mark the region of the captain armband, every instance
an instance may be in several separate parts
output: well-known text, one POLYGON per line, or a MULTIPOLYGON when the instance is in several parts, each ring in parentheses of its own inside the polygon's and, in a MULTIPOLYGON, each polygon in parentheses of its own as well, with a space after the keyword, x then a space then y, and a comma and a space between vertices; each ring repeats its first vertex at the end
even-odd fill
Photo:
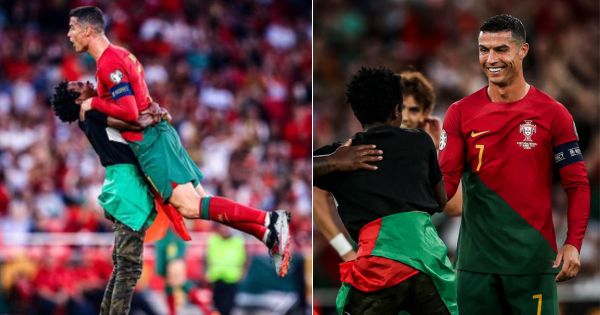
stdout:
POLYGON ((110 88, 110 93, 112 97, 115 101, 122 97, 129 95, 134 95, 130 84, 126 82, 122 82, 110 88))
POLYGON ((340 256, 343 256, 353 250, 352 246, 346 238, 343 233, 339 233, 333 238, 329 241, 329 242, 333 248, 337 251, 340 256))
POLYGON ((553 148, 554 157, 554 161, 556 165, 559 169, 571 164, 578 162, 583 161, 583 156, 580 149, 577 141, 573 141, 571 142, 565 143, 553 148))

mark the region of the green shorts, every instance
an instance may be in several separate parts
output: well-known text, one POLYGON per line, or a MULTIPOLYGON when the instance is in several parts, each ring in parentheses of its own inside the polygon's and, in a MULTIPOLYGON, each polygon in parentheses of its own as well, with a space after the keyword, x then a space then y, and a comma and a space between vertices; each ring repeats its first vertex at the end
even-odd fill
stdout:
POLYGON ((484 314, 488 315, 513 314, 553 315, 558 314, 558 307, 557 288, 555 280, 556 274, 514 275, 508 275, 488 274, 457 270, 457 285, 459 314, 484 314))
POLYGON ((184 184, 190 182, 196 187, 200 182, 203 177, 196 164, 190 157, 181 143, 176 130, 164 120, 156 125, 149 127, 143 131, 143 140, 138 142, 128 142, 137 158, 144 173, 147 179, 153 187, 161 196, 166 203, 171 196, 173 189, 173 184, 184 184))
POLYGON ((132 164, 117 164, 106 167, 105 176, 105 180, 102 188, 102 192, 98 198, 98 202, 109 215, 120 222, 126 225, 135 231, 139 231, 146 225, 151 224, 156 215, 153 198, 143 177, 138 167, 132 164))

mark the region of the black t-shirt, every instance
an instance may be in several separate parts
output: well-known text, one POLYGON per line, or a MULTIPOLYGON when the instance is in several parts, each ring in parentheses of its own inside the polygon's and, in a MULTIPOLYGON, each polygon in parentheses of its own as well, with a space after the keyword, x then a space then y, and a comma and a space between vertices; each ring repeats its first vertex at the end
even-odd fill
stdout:
POLYGON ((86 135, 92 146, 100 158, 101 163, 104 167, 116 164, 137 164, 137 160, 126 141, 120 136, 120 132, 113 128, 107 126, 107 115, 95 110, 86 111, 86 118, 84 122, 79 121, 79 126, 86 135))
MULTIPOLYGON (((425 211, 431 214, 440 211, 434 192, 434 187, 442 178, 438 163, 436 150, 432 140, 428 134, 421 130, 415 129, 404 129, 386 125, 370 129, 365 132, 358 133, 353 137, 352 145, 375 144, 377 148, 383 150, 383 160, 371 164, 378 166, 377 171, 362 170, 347 172, 333 172, 321 177, 314 179, 314 185, 333 194, 338 203, 338 211, 345 226, 353 239, 357 240, 360 229, 366 224, 384 216, 407 211, 425 211)), ((333 153, 341 144, 335 143, 315 150, 313 155, 324 155, 333 153)))

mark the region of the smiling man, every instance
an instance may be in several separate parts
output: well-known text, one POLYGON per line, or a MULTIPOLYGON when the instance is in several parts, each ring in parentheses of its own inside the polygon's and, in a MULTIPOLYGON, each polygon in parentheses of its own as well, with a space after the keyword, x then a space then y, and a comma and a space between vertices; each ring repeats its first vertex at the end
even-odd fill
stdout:
POLYGON ((489 85, 451 105, 445 117, 440 144, 440 163, 449 199, 454 195, 461 177, 464 189, 462 220, 456 261, 458 285, 458 305, 461 314, 558 314, 558 304, 556 282, 576 277, 580 266, 579 253, 589 217, 590 205, 590 189, 573 119, 564 106, 525 81, 523 73, 523 62, 529 50, 522 22, 511 15, 498 15, 489 19, 481 26, 479 36, 479 60, 489 85), (560 176, 561 183, 568 196, 568 229, 566 241, 559 251, 557 247, 552 215, 552 181, 555 170, 560 176))

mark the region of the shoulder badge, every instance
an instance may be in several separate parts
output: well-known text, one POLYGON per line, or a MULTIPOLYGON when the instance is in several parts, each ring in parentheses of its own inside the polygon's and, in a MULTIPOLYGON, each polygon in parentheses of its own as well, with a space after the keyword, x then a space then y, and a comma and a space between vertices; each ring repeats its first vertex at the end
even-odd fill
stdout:
POLYGON ((447 141, 447 135, 444 129, 442 129, 440 136, 439 150, 443 150, 445 148, 447 141))
POLYGON ((117 69, 117 70, 113 71, 115 72, 110 73, 110 80, 116 84, 120 83, 120 82, 122 79, 123 75, 121 71, 117 69))

